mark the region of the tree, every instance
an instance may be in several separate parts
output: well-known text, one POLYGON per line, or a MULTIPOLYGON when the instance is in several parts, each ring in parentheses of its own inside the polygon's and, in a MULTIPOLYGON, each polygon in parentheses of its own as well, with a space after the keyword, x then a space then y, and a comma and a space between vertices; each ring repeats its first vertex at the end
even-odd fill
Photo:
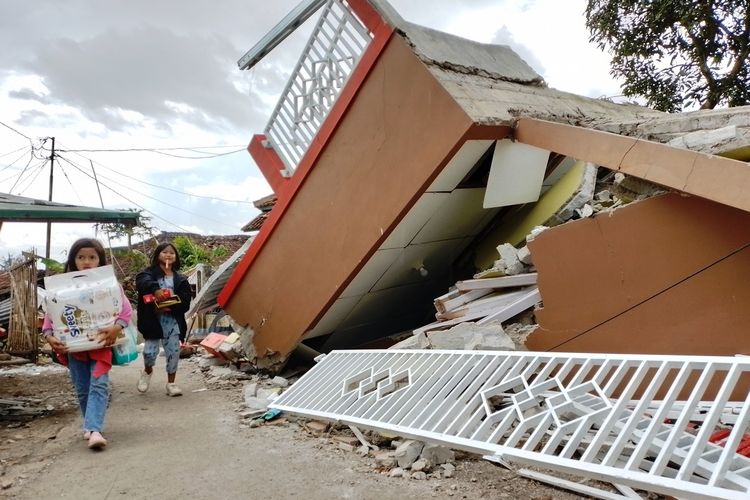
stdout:
POLYGON ((133 226, 115 222, 109 223, 99 223, 95 224, 95 229, 109 234, 110 237, 119 238, 127 237, 127 241, 128 249, 132 249, 132 240, 133 236, 142 237, 152 236, 155 232, 154 228, 150 225, 151 221, 150 217, 143 215, 142 211, 138 211, 138 223, 133 226))
POLYGON ((655 109, 672 112, 695 106, 705 109, 712 109, 720 105, 737 106, 750 104, 750 2, 746 0, 587 0, 585 15, 591 41, 612 55, 611 74, 624 80, 623 94, 630 97, 642 96, 655 109))

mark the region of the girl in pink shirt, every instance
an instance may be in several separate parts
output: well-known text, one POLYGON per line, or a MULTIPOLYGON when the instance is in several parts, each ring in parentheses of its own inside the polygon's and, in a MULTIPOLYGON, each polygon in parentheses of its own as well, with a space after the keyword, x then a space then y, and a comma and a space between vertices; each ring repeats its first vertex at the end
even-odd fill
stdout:
MULTIPOLYGON (((112 346, 121 330, 129 325, 132 313, 132 308, 121 287, 122 301, 122 309, 114 325, 99 330, 98 335, 103 348, 84 352, 68 353, 64 343, 53 336, 52 321, 45 315, 43 327, 43 333, 47 341, 56 354, 61 363, 68 366, 72 382, 76 392, 83 418, 83 436, 88 442, 88 447, 92 449, 101 449, 108 443, 101 433, 106 413, 109 397, 109 371, 112 365, 112 346)), ((96 239, 84 238, 76 241, 70 249, 64 272, 78 271, 106 265, 105 251, 101 243, 96 239)))

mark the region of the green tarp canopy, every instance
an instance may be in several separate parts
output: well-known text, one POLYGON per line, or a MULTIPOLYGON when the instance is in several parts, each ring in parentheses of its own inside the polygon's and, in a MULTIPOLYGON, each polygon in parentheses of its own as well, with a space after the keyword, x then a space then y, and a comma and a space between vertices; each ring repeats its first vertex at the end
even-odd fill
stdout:
POLYGON ((17 196, 5 193, 0 193, 0 225, 4 222, 52 222, 56 223, 67 222, 86 223, 84 222, 119 223, 130 225, 137 225, 139 213, 127 210, 114 210, 65 204, 17 196))

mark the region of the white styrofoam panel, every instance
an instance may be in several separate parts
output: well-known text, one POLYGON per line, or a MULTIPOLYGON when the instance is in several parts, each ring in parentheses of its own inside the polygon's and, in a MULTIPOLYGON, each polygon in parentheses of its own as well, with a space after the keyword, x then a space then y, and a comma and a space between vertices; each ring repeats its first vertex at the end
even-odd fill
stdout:
POLYGON ((352 296, 337 299, 314 328, 310 330, 303 335, 302 340, 313 338, 331 333, 339 326, 350 312, 356 307, 357 303, 361 300, 362 296, 352 296))
POLYGON ((532 202, 538 200, 549 156, 548 151, 528 145, 510 141, 506 140, 497 141, 494 152, 483 207, 487 208, 508 206, 532 202))
POLYGON ((470 189, 458 189, 450 193, 449 197, 445 200, 423 228, 419 232, 412 241, 412 244, 421 244, 444 240, 461 238, 477 234, 481 228, 480 222, 486 219, 487 212, 482 206, 485 188, 472 188, 470 189))
POLYGON ((410 245, 402 251, 385 273, 374 285, 371 290, 376 291, 418 282, 429 278, 429 276, 422 276, 419 271, 420 267, 424 267, 428 273, 437 270, 443 272, 450 267, 461 251, 469 243, 470 239, 466 238, 445 240, 416 245, 410 245))
POLYGON ((373 254, 365 265, 338 298, 343 298, 361 295, 368 292, 372 287, 383 275, 386 271, 398 257, 403 249, 401 248, 394 248, 390 249, 380 249, 373 254))
POLYGON ((442 203, 449 197, 449 193, 424 193, 397 226, 381 246, 380 249, 405 248, 428 221, 442 203))
POLYGON ((476 140, 474 141, 466 141, 455 155, 444 168, 430 186, 427 191, 432 192, 450 192, 459 184, 494 141, 490 140, 476 140))

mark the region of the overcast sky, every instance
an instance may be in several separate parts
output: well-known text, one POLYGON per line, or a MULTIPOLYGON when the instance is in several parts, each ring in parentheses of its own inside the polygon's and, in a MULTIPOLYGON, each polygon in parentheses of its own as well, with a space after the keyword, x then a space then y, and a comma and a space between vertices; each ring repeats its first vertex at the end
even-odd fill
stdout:
MULTIPOLYGON (((109 208, 144 208, 156 227, 170 231, 187 230, 207 234, 234 234, 257 213, 250 202, 272 192, 244 148, 253 134, 261 133, 307 39, 304 31, 293 35, 250 71, 240 71, 235 62, 298 3, 294 0, 2 0, 0 8, 0 92, 0 120, 32 140, 0 126, 0 191, 47 199, 49 171, 40 152, 32 158, 27 147, 40 146, 42 137, 55 137, 60 158, 55 169, 54 201, 100 207, 95 182, 90 178, 92 161, 99 177, 104 205, 109 208), (193 150, 167 150, 162 154, 150 152, 96 152, 71 150, 185 147, 193 150)), ((608 75, 608 57, 589 44, 583 18, 584 0, 391 0, 391 4, 409 21, 482 42, 508 44, 555 88, 593 97, 617 95, 620 87, 608 75)), ((0 231, 0 258, 34 247, 42 255, 45 244, 45 224, 5 223, 0 231)), ((54 224, 52 258, 64 259, 64 251, 76 237, 94 235, 91 225, 54 224)))

